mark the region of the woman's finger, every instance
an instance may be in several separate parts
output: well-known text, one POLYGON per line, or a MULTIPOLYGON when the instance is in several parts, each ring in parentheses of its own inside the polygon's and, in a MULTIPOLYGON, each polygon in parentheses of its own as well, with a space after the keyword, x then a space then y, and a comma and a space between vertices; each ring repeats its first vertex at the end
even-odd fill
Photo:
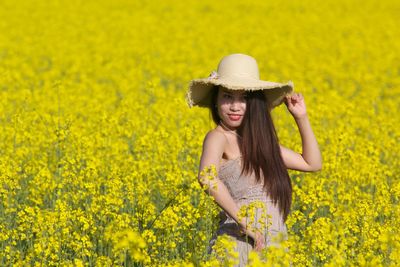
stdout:
POLYGON ((256 250, 258 251, 262 250, 265 246, 264 240, 262 236, 258 236, 256 243, 256 250))

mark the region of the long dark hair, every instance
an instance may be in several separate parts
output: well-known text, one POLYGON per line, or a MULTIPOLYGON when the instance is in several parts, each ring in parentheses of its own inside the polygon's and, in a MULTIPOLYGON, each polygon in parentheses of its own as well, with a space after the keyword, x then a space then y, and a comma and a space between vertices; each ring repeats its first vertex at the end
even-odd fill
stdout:
MULTIPOLYGON (((246 111, 241 124, 237 131, 242 138, 242 142, 238 143, 242 155, 243 163, 241 174, 250 174, 254 172, 257 183, 263 178, 264 182, 264 187, 267 193, 275 204, 278 203, 279 209, 285 222, 289 213, 292 200, 292 187, 290 178, 286 167, 281 156, 279 142, 270 112, 271 108, 267 106, 265 94, 260 90, 246 92, 246 111)), ((218 125, 221 119, 218 114, 218 110, 216 106, 219 86, 214 86, 211 92, 211 103, 209 108, 214 122, 218 125)))

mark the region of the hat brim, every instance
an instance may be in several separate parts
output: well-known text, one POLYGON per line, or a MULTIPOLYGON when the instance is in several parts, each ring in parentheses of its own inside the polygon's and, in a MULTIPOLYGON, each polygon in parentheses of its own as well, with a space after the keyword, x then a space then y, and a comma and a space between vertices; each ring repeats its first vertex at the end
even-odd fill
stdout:
POLYGON ((234 77, 225 78, 221 77, 222 78, 211 78, 195 79, 190 82, 188 91, 186 95, 186 100, 189 107, 197 106, 202 107, 210 107, 211 98, 210 91, 216 84, 232 90, 247 90, 251 91, 256 90, 263 90, 267 100, 267 104, 271 109, 279 105, 283 102, 285 96, 294 91, 294 85, 292 81, 288 81, 287 83, 280 83, 268 81, 234 77))

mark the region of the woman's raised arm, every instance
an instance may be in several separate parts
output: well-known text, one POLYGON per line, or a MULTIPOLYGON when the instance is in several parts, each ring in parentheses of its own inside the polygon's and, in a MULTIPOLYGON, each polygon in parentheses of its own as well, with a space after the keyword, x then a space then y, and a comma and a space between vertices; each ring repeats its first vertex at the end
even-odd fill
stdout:
POLYGON ((317 141, 311 127, 307 114, 304 99, 301 93, 297 93, 290 96, 286 96, 285 103, 288 109, 293 116, 299 129, 302 141, 302 154, 300 154, 282 146, 280 146, 281 150, 281 154, 285 164, 287 168, 303 171, 318 171, 322 169, 322 157, 318 145, 317 141))

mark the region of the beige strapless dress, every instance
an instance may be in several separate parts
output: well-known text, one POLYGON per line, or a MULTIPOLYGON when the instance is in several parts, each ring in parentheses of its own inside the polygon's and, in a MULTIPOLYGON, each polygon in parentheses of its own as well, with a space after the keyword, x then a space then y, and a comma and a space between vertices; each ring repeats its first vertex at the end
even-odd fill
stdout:
MULTIPOLYGON (((257 183, 254 174, 250 176, 240 175, 241 169, 241 157, 238 158, 229 160, 222 164, 219 171, 218 176, 226 186, 232 197, 239 207, 247 208, 247 214, 248 222, 254 227, 261 230, 264 234, 266 246, 277 245, 280 240, 287 240, 287 229, 276 203, 275 205, 263 189, 263 182, 257 183), (251 208, 251 204, 256 201, 261 201, 264 207, 251 208)), ((208 253, 212 253, 214 245, 218 236, 226 234, 232 237, 236 242, 236 250, 239 254, 239 264, 234 266, 246 266, 249 252, 254 248, 254 241, 249 237, 247 237, 241 233, 237 223, 227 214, 222 210, 219 215, 220 220, 218 229, 214 234, 209 242, 208 253)))

